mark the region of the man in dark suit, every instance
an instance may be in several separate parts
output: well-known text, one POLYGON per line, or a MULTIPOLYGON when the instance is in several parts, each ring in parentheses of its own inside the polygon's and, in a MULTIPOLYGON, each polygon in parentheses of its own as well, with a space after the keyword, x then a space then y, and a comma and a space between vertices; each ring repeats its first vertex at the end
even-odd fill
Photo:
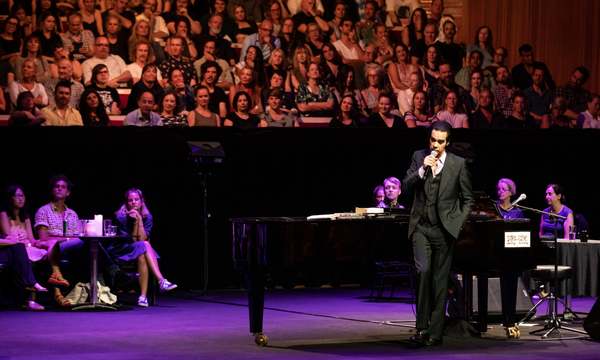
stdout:
POLYGON ((424 346, 441 344, 445 312, 445 303, 454 244, 469 213, 473 200, 470 176, 465 159, 445 151, 450 141, 451 125, 440 120, 432 125, 429 142, 429 148, 414 152, 411 164, 403 181, 404 185, 415 194, 409 222, 409 238, 412 238, 415 264, 418 275, 416 334, 410 340, 424 346))

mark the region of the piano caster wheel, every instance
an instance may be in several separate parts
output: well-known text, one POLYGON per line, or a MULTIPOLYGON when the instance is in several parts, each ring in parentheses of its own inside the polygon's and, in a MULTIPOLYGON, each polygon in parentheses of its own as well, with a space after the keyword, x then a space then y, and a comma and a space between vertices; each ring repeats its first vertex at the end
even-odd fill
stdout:
POLYGON ((259 334, 255 334, 255 343, 259 346, 266 346, 268 343, 268 337, 262 333, 257 333, 259 334))

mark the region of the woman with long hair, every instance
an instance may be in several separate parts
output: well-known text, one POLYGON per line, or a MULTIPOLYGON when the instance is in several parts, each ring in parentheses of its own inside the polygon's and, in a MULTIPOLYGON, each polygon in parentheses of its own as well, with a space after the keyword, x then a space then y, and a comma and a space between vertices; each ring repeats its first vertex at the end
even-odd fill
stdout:
POLYGON ((437 46, 433 45, 428 45, 425 51, 425 54, 421 68, 425 75, 425 80, 428 84, 432 84, 436 82, 439 77, 440 54, 437 46))
POLYGON ((172 127, 187 127, 188 125, 187 117, 185 114, 177 112, 177 109, 180 108, 179 99, 176 92, 171 90, 164 93, 159 105, 159 114, 163 123, 163 126, 172 127))
POLYGON ((80 0, 80 5, 83 5, 80 9, 82 17, 82 24, 85 29, 92 31, 95 37, 99 36, 104 34, 103 29, 103 25, 102 18, 100 10, 96 9, 96 0, 80 0))
POLYGON ((495 52, 493 45, 493 36, 492 31, 489 26, 483 26, 479 27, 475 33, 475 37, 474 42, 467 47, 467 54, 470 54, 472 51, 477 50, 483 55, 482 64, 482 68, 486 68, 492 64, 494 60, 493 56, 495 52))
POLYGON ((79 111, 83 120, 84 126, 91 127, 101 127, 108 126, 110 121, 100 96, 96 90, 89 88, 82 93, 79 106, 79 111))
POLYGON ((246 91, 238 91, 233 99, 232 106, 233 111, 229 113, 223 123, 224 126, 229 127, 233 127, 239 129, 247 129, 261 127, 266 127, 267 125, 266 121, 251 113, 250 110, 253 106, 251 97, 246 91))
POLYGON ((308 68, 310 64, 311 54, 309 48, 305 45, 300 45, 293 50, 292 64, 292 68, 290 72, 290 77, 289 79, 291 88, 296 92, 301 82, 305 81, 307 77, 308 68))
POLYGON ((246 10, 243 5, 234 5, 234 14, 235 26, 233 35, 234 35, 233 41, 239 44, 243 44, 246 37, 251 34, 257 33, 257 28, 256 24, 248 20, 246 10))
POLYGON ((270 0, 266 6, 265 19, 270 19, 273 25, 273 35, 278 37, 282 28, 283 20, 283 9, 281 3, 277 0, 270 0))
POLYGON ((88 88, 96 90, 100 96, 106 110, 106 113, 110 115, 117 115, 121 113, 120 106, 120 98, 117 90, 109 85, 109 74, 108 67, 103 64, 98 64, 92 69, 91 84, 88 88))
POLYGON ((468 114, 470 114, 476 110, 478 104, 480 91, 482 90, 483 73, 480 69, 475 69, 471 71, 470 80, 470 90, 465 100, 465 108, 468 114))
POLYGON ((240 83, 240 74, 242 69, 247 68, 251 69, 253 73, 253 77, 259 86, 263 87, 265 84, 265 71, 263 55, 261 50, 256 46, 252 45, 248 47, 247 51, 243 60, 236 64, 234 68, 235 74, 235 83, 240 83))
POLYGON ((330 122, 329 126, 333 128, 357 128, 360 124, 360 114, 357 108, 354 97, 350 93, 342 96, 338 110, 337 114, 330 122))
POLYGON ((193 111, 188 113, 187 121, 190 127, 194 126, 199 127, 220 127, 221 121, 218 115, 210 110, 209 107, 210 92, 208 88, 204 86, 200 86, 195 89, 196 101, 196 107, 193 111))
POLYGON ((461 111, 462 106, 459 106, 459 102, 458 95, 455 91, 451 90, 446 93, 444 97, 444 108, 435 115, 433 122, 438 121, 443 121, 447 122, 454 128, 469 128, 468 118, 466 114, 461 111))
POLYGON ((170 282, 163 276, 160 270, 157 259, 158 257, 150 243, 151 234, 153 226, 153 217, 146 205, 142 191, 133 187, 125 192, 125 202, 115 213, 115 218, 118 229, 118 235, 129 238, 130 242, 122 241, 117 241, 109 244, 106 248, 107 251, 112 257, 124 262, 137 261, 139 277, 140 294, 137 304, 142 307, 148 307, 147 294, 149 276, 149 269, 157 279, 161 291, 169 291, 174 289, 178 286, 170 282))
POLYGON ((128 43, 129 54, 130 58, 133 58, 135 48, 135 44, 137 44, 141 39, 148 41, 151 45, 152 50, 149 57, 150 62, 154 62, 158 64, 162 63, 166 58, 164 50, 159 44, 151 40, 150 24, 147 20, 139 19, 134 25, 129 38, 128 43))
POLYGON ((412 72, 417 71, 416 67, 410 63, 409 50, 407 46, 403 44, 398 44, 395 48, 395 57, 393 62, 388 67, 388 75, 393 90, 396 94, 399 90, 403 90, 409 87, 409 77, 412 72))
POLYGON ((408 47, 412 49, 419 40, 423 39, 425 27, 428 21, 427 14, 424 9, 419 7, 419 8, 414 9, 410 19, 409 25, 402 30, 402 42, 408 47))
POLYGON ((19 20, 14 16, 9 16, 4 20, 2 28, 2 32, 0 34, 0 55, 1 53, 0 60, 13 60, 20 56, 21 51, 22 39, 19 35, 18 30, 19 20))
POLYGON ((419 127, 427 127, 431 126, 432 122, 432 118, 427 108, 427 92, 420 90, 413 95, 412 108, 404 114, 404 118, 406 123, 409 128, 412 123, 419 127))
POLYGON ((62 47, 63 45, 62 39, 59 34, 57 30, 57 22, 60 20, 51 13, 47 12, 42 14, 39 28, 33 33, 39 37, 41 41, 41 50, 40 52, 42 56, 45 56, 47 61, 52 61, 54 54, 54 49, 58 47, 62 47))

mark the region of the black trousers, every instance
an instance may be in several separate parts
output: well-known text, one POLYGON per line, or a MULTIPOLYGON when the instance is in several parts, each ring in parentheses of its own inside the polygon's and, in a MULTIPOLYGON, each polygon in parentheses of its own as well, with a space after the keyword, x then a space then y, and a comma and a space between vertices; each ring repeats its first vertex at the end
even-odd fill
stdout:
POLYGON ((509 327, 514 326, 516 321, 515 318, 516 311, 517 291, 518 279, 519 273, 515 272, 503 272, 500 277, 501 298, 502 306, 503 321, 503 325, 509 327))
POLYGON ((445 315, 448 284, 454 245, 454 240, 440 225, 418 224, 412 236, 414 259, 418 277, 417 294, 417 311, 416 328, 427 332, 431 338, 442 339, 445 315))
POLYGON ((14 245, 0 246, 0 262, 6 265, 12 275, 12 278, 16 286, 21 289, 32 286, 36 283, 31 264, 28 258, 27 252, 24 244, 19 243, 14 245))

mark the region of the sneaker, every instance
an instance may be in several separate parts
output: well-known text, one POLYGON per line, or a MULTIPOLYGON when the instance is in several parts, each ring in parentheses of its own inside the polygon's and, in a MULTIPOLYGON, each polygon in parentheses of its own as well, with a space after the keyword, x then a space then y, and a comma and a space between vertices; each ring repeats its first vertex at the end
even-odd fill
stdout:
POLYGON ((166 279, 164 279, 159 282, 159 284, 160 290, 163 292, 170 291, 178 287, 177 286, 177 285, 170 282, 166 279))
POLYGON ((139 296, 138 298, 137 305, 141 307, 147 307, 149 306, 148 302, 147 297, 143 296, 139 296))

